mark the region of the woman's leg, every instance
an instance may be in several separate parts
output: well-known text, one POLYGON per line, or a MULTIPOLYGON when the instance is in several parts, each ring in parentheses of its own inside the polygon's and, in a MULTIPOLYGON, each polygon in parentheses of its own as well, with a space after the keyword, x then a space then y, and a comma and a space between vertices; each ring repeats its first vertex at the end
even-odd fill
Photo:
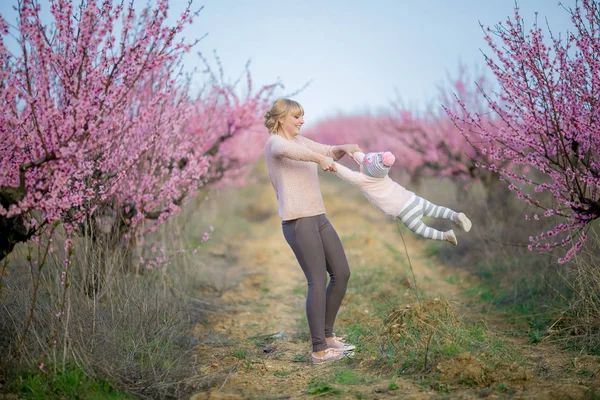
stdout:
POLYGON ((330 281, 326 291, 325 335, 327 339, 333 337, 333 328, 336 317, 346 292, 348 281, 350 277, 350 271, 347 259, 340 239, 332 225, 325 215, 322 215, 320 219, 320 233, 321 239, 325 253, 327 270, 330 276, 330 281))
POLYGON ((448 208, 438 206, 418 196, 415 196, 412 202, 406 206, 398 216, 398 218, 413 232, 425 238, 437 240, 447 240, 444 236, 444 232, 439 231, 424 224, 421 220, 423 216, 446 218, 453 220, 454 212, 448 208))
POLYGON ((282 224, 284 236, 294 253, 306 277, 308 288, 306 302, 306 312, 312 340, 313 352, 317 352, 328 348, 325 337, 325 321, 327 297, 326 293, 327 273, 326 258, 319 227, 320 216, 313 216, 290 221, 286 221, 282 224))

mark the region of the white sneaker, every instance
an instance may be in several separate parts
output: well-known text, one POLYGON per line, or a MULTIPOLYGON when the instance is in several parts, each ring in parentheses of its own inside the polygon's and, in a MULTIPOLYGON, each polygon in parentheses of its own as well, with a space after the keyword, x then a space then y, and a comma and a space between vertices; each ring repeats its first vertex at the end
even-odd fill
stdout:
POLYGON ((325 353, 322 357, 318 357, 312 354, 312 364, 319 364, 339 360, 343 358, 355 356, 353 351, 345 351, 342 349, 337 349, 329 348, 325 349, 325 353))
POLYGON ((470 219, 463 213, 457 213, 455 219, 456 224, 460 227, 466 232, 469 232, 472 226, 472 223, 470 219))
POLYGON ((330 340, 327 340, 327 345, 328 343, 329 348, 340 349, 348 351, 356 350, 356 346, 352 344, 346 343, 345 342, 345 338, 339 337, 337 337, 334 333, 333 336, 330 340))

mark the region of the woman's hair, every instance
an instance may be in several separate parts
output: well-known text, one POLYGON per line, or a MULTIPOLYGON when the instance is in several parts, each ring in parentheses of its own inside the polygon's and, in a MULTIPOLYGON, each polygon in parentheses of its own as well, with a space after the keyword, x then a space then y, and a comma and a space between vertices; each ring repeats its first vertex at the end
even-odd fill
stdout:
POLYGON ((276 133, 280 125, 279 119, 290 113, 294 116, 304 115, 304 111, 302 106, 296 101, 284 98, 282 98, 275 101, 270 109, 265 113, 264 118, 264 124, 270 133, 276 133))

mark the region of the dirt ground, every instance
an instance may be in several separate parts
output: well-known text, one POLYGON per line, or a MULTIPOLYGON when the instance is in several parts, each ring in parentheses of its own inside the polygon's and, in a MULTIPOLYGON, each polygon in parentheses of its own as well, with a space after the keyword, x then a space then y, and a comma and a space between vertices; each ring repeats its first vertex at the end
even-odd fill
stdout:
MULTIPOLYGON (((381 374, 368 368, 370 355, 358 351, 351 368, 358 374, 370 378, 348 385, 332 384, 337 390, 307 390, 315 379, 328 375, 334 368, 345 368, 334 363, 314 366, 310 364, 310 344, 304 310, 305 278, 282 234, 275 197, 271 187, 263 182, 240 216, 252 222, 250 233, 234 240, 227 250, 213 250, 234 252, 237 263, 247 272, 239 285, 221 296, 222 303, 231 306, 233 311, 213 315, 207 324, 197 326, 194 333, 202 343, 198 347, 199 373, 215 377, 211 390, 193 395, 191 399, 272 399, 322 397, 383 399, 390 398, 419 399, 450 398, 589 399, 600 397, 590 392, 600 393, 600 358, 567 352, 552 344, 543 343, 527 344, 527 337, 510 334, 512 328, 499 311, 491 311, 465 293, 465 289, 477 287, 477 280, 461 270, 444 266, 427 254, 425 242, 404 230, 403 234, 419 291, 430 301, 451 304, 463 320, 484 320, 490 329, 513 344, 523 356, 523 363, 510 371, 490 371, 476 358, 469 354, 461 354, 435 366, 441 381, 445 379, 454 388, 450 391, 440 391, 421 383, 417 377, 401 377, 381 374), (453 380, 458 373, 471 373, 475 378, 470 385, 453 384, 453 380), (508 382, 511 391, 503 391, 498 382, 508 382), (584 377, 580 371, 593 371, 584 377)), ((369 205, 353 187, 322 179, 321 183, 328 216, 343 241, 353 275, 350 279, 348 292, 338 316, 335 332, 340 335, 348 334, 343 330, 358 318, 365 324, 382 324, 368 304, 357 304, 361 299, 353 277, 377 267, 386 278, 378 290, 382 298, 405 298, 407 303, 414 303, 412 275, 405 268, 399 269, 397 259, 406 257, 404 246, 395 224, 369 205)))

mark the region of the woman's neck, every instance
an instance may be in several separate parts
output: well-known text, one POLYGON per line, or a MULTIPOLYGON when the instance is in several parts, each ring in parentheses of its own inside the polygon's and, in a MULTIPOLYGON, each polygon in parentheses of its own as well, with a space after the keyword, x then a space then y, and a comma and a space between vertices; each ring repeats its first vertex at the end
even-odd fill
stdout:
POLYGON ((288 140, 292 140, 296 135, 287 134, 285 131, 281 130, 279 130, 276 134, 288 140))

